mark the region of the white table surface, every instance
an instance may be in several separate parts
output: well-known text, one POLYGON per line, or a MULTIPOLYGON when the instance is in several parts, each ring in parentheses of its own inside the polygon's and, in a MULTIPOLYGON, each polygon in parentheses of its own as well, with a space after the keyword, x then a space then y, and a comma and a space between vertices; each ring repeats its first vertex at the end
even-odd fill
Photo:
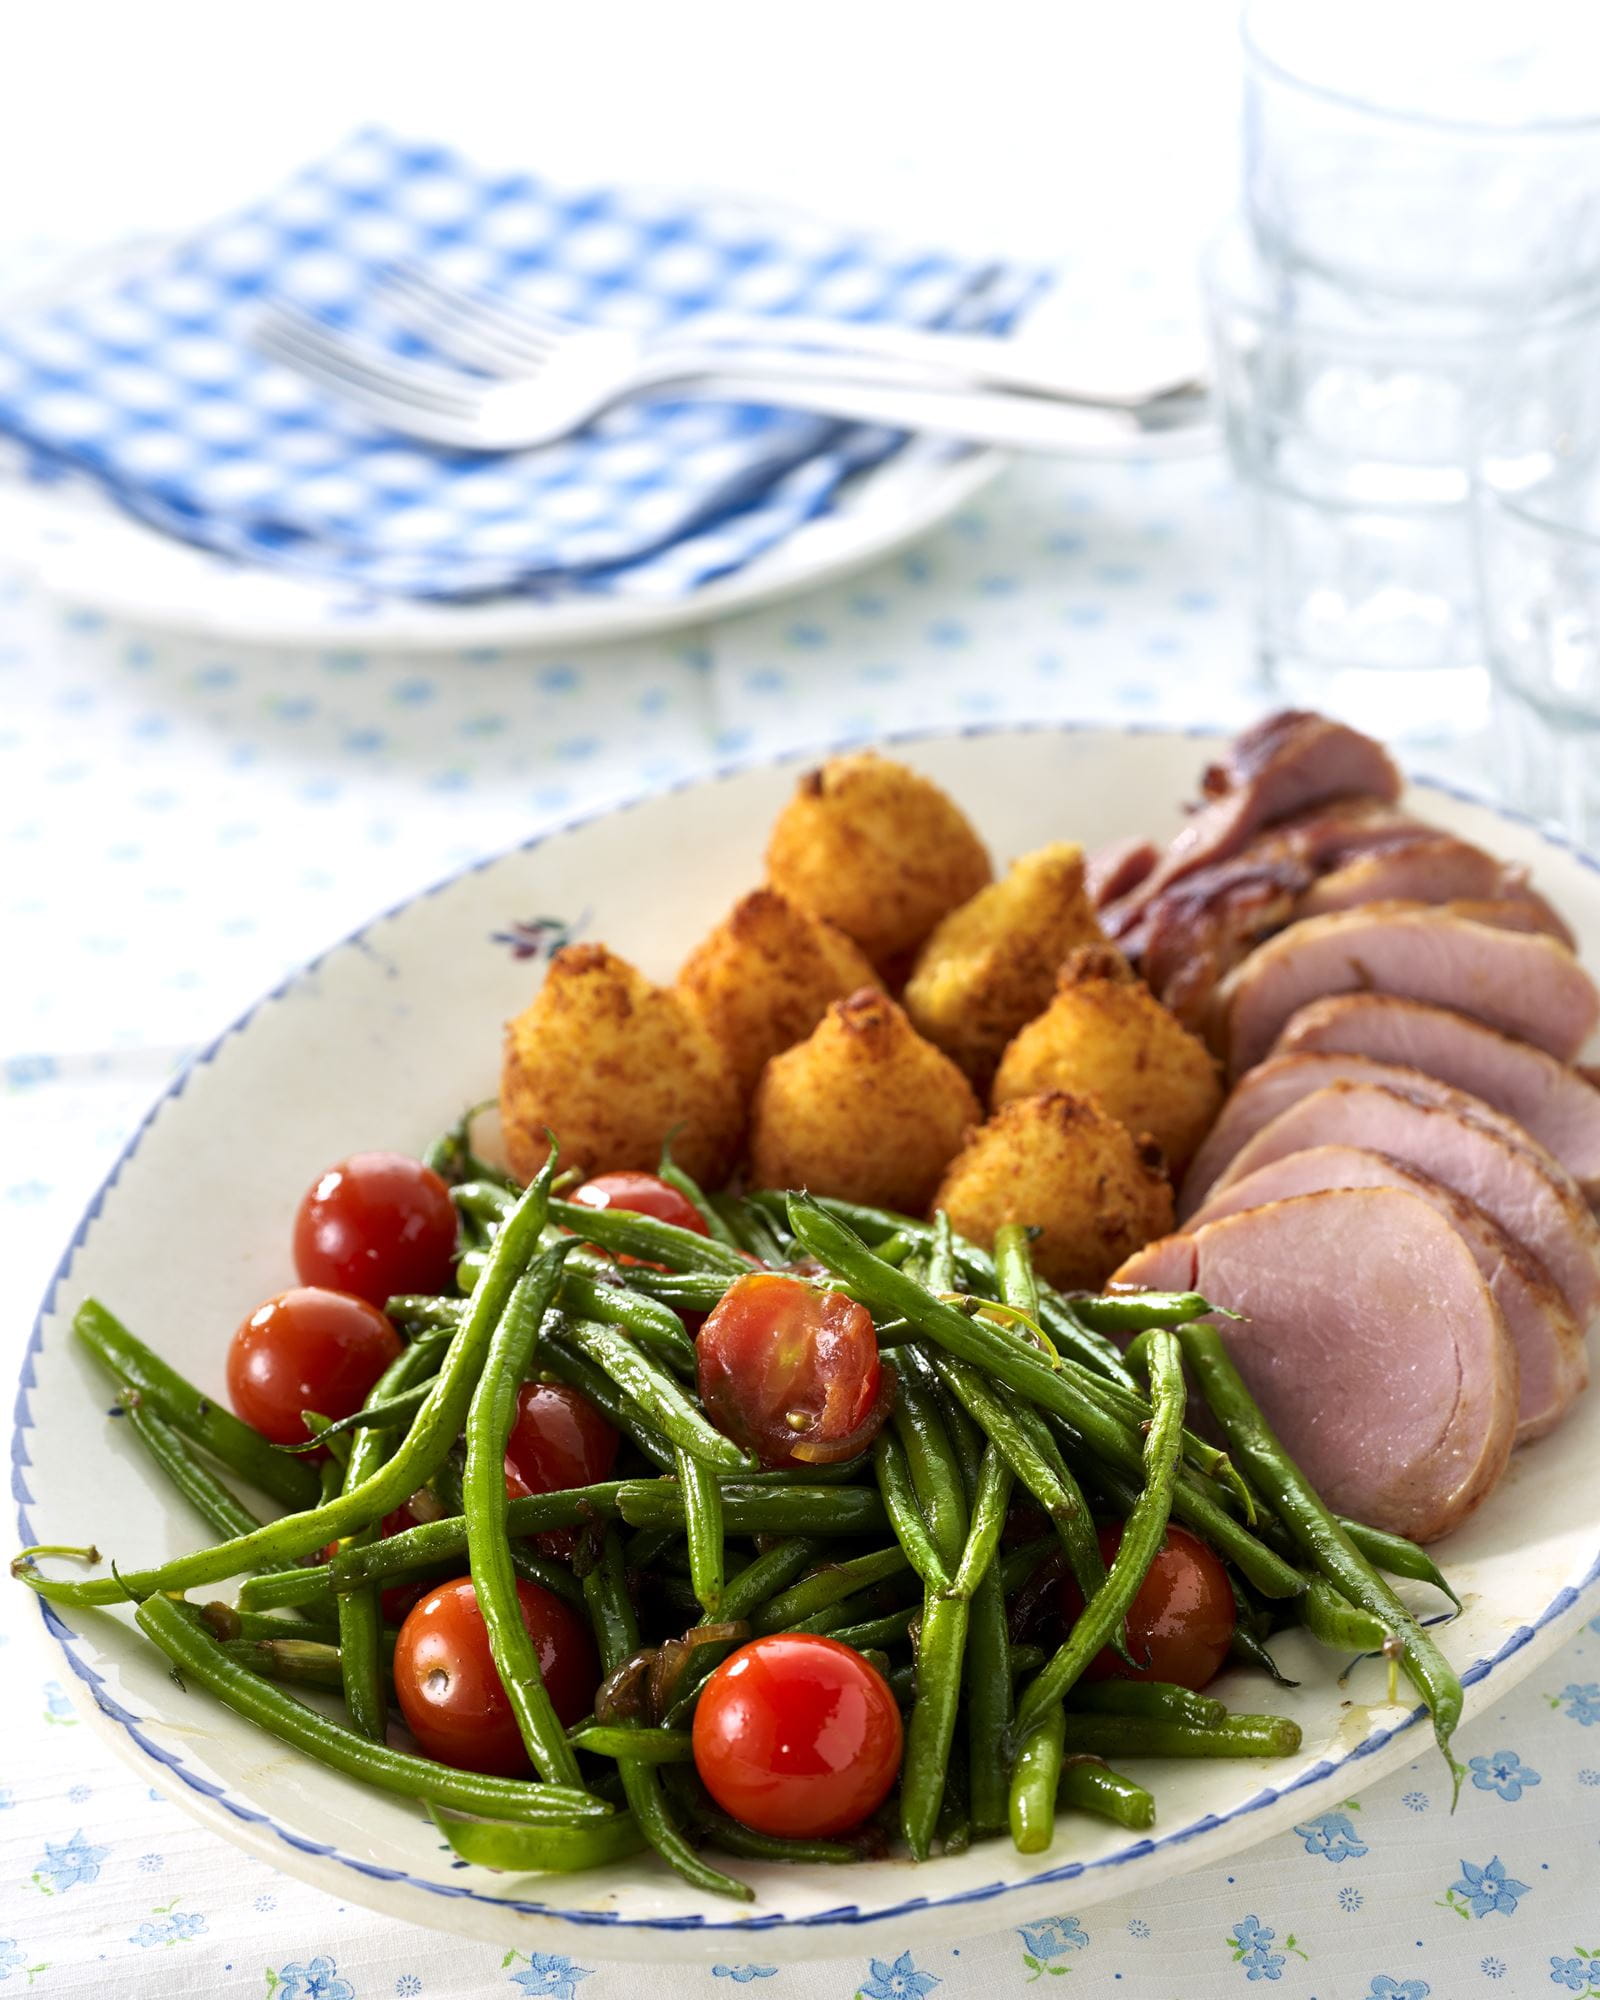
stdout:
MULTIPOLYGON (((185 1054, 292 966, 411 888, 575 810, 691 771, 716 757, 928 723, 1065 716, 1235 725, 1263 704, 1250 667, 1246 576, 1225 472, 1205 462, 1161 468, 1026 466, 909 554, 812 597, 688 634, 547 660, 483 654, 426 660, 222 649, 119 629, 0 581, 0 1261, 0 1373, 13 1366, 60 1243, 133 1122, 185 1054)), ((781 28, 771 11, 714 6, 518 14, 516 63, 484 60, 495 9, 448 9, 462 47, 439 56, 440 9, 299 6, 271 10, 62 7, 10 27, 0 148, 0 258, 199 219, 371 117, 494 144, 573 173, 730 182, 964 241, 1056 256, 1121 299, 1130 335, 1188 310, 1188 262, 1228 186, 1232 55, 1226 7, 1138 5, 1039 27, 1038 10, 811 6, 781 28)), ((772 1971, 757 1963, 652 1975, 663 1997, 717 1993, 949 2000, 1069 1977, 1068 1991, 1204 1999, 1254 1989, 1314 2000, 1600 1991, 1583 1954, 1600 1948, 1600 1640, 1588 1630, 1462 1740, 1475 1773, 1452 1820, 1442 1769, 1428 1756, 1345 1811, 1135 1904, 1062 1909, 1056 1925, 924 1949, 911 1926, 886 1954, 772 1971), (1491 1861, 1516 1888, 1464 1894, 1491 1861)), ((30 1602, 0 1591, 0 1985, 10 1990, 324 2000, 504 1993, 605 2000, 639 1991, 639 1972, 579 1956, 519 1959, 370 1916, 237 1855, 111 1759, 70 1711, 30 1602)))

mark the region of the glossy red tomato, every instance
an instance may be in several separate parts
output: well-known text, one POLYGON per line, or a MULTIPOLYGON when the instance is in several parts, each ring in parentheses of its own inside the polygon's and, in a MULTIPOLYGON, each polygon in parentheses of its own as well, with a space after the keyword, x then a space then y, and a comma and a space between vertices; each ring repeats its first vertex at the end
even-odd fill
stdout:
POLYGON ((736 1280, 706 1320, 696 1340, 700 1397, 713 1422, 737 1443, 756 1452, 766 1467, 838 1462, 863 1450, 882 1426, 892 1398, 893 1378, 882 1371, 872 1317, 863 1305, 785 1273, 761 1272, 736 1280))
POLYGON ((366 1300, 312 1286, 288 1290, 258 1307, 234 1332, 227 1362, 228 1392, 235 1413, 274 1443, 297 1444, 308 1438, 301 1414, 308 1409, 334 1421, 359 1410, 379 1376, 401 1353, 401 1342, 388 1319, 366 1300))
POLYGON ((881 1805, 899 1770, 904 1741, 899 1710, 888 1684, 856 1651, 821 1635, 789 1633, 757 1638, 737 1650, 709 1679, 695 1711, 692 1740, 696 1768, 709 1793, 726 1812, 758 1832, 797 1838, 825 1838, 855 1829, 881 1805))
MULTIPOLYGON (((1167 1682, 1198 1691, 1208 1685, 1225 1663, 1236 1620, 1235 1603, 1225 1570, 1217 1557, 1187 1529, 1172 1523, 1132 1606, 1127 1620, 1128 1650, 1135 1660, 1150 1662, 1136 1672, 1107 1647, 1097 1655, 1084 1674, 1086 1680, 1121 1678, 1167 1682)), ((1108 1564, 1121 1546, 1122 1523, 1108 1523, 1099 1528, 1100 1548, 1108 1564)), ((1084 1600, 1070 1576, 1062 1584, 1062 1608, 1069 1621, 1081 1611, 1084 1600)))
MULTIPOLYGON (((482 1615, 469 1577, 432 1587, 408 1615, 398 1635, 394 1655, 394 1691, 408 1726, 425 1754, 453 1767, 506 1776, 522 1776, 530 1769, 511 1705, 492 1659, 482 1615)), ((517 1587, 523 1621, 535 1645, 544 1684, 560 1721, 569 1728, 590 1711, 599 1678, 598 1661, 589 1629, 575 1611, 542 1587, 519 1579, 517 1587)))
POLYGON ((457 1222, 448 1187, 438 1175, 415 1158, 391 1152, 357 1153, 324 1172, 302 1198, 294 1224, 293 1250, 296 1269, 302 1283, 353 1294, 381 1307, 390 1297, 404 1293, 439 1293, 449 1288, 457 1239, 457 1222))
MULTIPOLYGON (((560 1491, 595 1483, 609 1477, 619 1449, 620 1436, 593 1404, 576 1390, 563 1383, 527 1383, 521 1388, 505 1459, 506 1485, 511 1498, 560 1491)), ((536 1539, 545 1552, 563 1558, 570 1556, 578 1540, 577 1529, 548 1530, 536 1539)))
POLYGON ((643 1171, 618 1171, 600 1174, 579 1185, 570 1195, 571 1202, 597 1209, 616 1209, 647 1215, 705 1236, 709 1234, 706 1222, 691 1200, 657 1176, 643 1171))

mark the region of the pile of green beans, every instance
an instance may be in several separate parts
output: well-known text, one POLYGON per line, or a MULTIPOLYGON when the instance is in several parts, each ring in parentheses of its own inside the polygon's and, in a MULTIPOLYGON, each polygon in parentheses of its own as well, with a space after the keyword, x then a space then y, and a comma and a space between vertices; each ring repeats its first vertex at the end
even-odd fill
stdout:
POLYGON ((1005 1226, 988 1255, 932 1222, 804 1195, 705 1193, 668 1159, 662 1172, 705 1220, 707 1234, 558 1199, 554 1151, 531 1187, 519 1192, 474 1156, 461 1124, 433 1150, 464 1222, 455 1292, 390 1301, 407 1344, 357 1413, 316 1430, 319 1461, 271 1445, 189 1385, 95 1300, 78 1310, 75 1334, 113 1384, 128 1430, 218 1541, 157 1566, 66 1578, 40 1567, 47 1555, 99 1561, 95 1550, 24 1550, 13 1572, 44 1597, 75 1604, 133 1603, 138 1625, 197 1689, 334 1769, 423 1802, 463 1860, 499 1868, 570 1870, 599 1866, 649 1848, 703 1893, 749 1900, 751 1889, 701 1852, 843 1864, 881 1852, 893 1832, 917 1860, 1007 1832, 1030 1855, 1052 1844, 1060 1815, 1090 1814, 1135 1831, 1153 1824, 1155 1797, 1112 1764, 1142 1757, 1276 1757, 1299 1747, 1295 1724, 1145 1679, 1085 1682, 1084 1671, 1108 1647, 1137 1669, 1125 1621, 1171 1519, 1184 1520, 1226 1564, 1239 1606, 1238 1652, 1276 1674, 1265 1640, 1286 1622, 1339 1652, 1397 1658, 1426 1701, 1447 1756, 1461 1691, 1436 1645, 1379 1572, 1450 1588, 1420 1549, 1330 1516, 1261 1418, 1195 1294, 1061 1295, 1037 1278, 1025 1229, 1005 1226), (718 1813, 693 1773, 692 1722, 706 1681, 746 1636, 823 1633, 871 1658, 905 1713, 902 1771, 877 1823, 845 1841, 775 1841, 718 1813), (768 1469, 713 1425, 695 1390, 695 1346, 680 1314, 711 1310, 754 1258, 845 1293, 871 1310, 896 1395, 874 1446, 849 1464, 768 1469), (533 1776, 485 1779, 389 1748, 393 1635, 381 1622, 383 1586, 469 1573, 533 1776), (509 1500, 502 1468, 520 1385, 531 1378, 567 1382, 595 1403, 621 1439, 616 1477, 582 1488, 509 1500), (518 1579, 540 1583, 589 1620, 606 1680, 595 1716, 563 1730, 517 1607, 518 1579), (1226 1448, 1188 1428, 1186 1377, 1206 1400, 1226 1448), (1073 1579, 1084 1607, 1065 1630, 1047 1614, 1060 1576, 1073 1579), (296 1686, 342 1693, 344 1723, 298 1699, 296 1686), (1094 1512, 1124 1521, 1114 1559, 1102 1559, 1094 1512), (183 1595, 238 1576, 237 1605, 183 1595), (383 1516, 408 1502, 419 1524, 384 1537, 383 1516), (536 1538, 568 1530, 562 1557, 536 1538))

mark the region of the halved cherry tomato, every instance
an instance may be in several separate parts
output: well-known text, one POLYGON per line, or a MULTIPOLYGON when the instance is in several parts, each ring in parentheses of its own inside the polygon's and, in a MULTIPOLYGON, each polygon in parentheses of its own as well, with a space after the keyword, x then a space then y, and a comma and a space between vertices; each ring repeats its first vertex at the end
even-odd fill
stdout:
POLYGON ((658 1176, 642 1171, 605 1172, 584 1182, 571 1193, 571 1202, 597 1209, 617 1209, 646 1215, 703 1235, 709 1235, 708 1225, 692 1201, 658 1176))
MULTIPOLYGON (((1134 1660, 1149 1663, 1135 1670, 1108 1648, 1100 1650, 1083 1674, 1086 1680, 1121 1678, 1171 1683, 1197 1691, 1210 1684, 1226 1660, 1236 1621, 1235 1601, 1224 1568, 1212 1551, 1184 1527, 1172 1523, 1131 1608, 1127 1620, 1128 1650, 1134 1660)), ((1061 1584, 1061 1607, 1069 1625, 1083 1609, 1083 1597, 1069 1575, 1061 1584)), ((1109 1563, 1119 1548, 1123 1531, 1121 1522, 1101 1525, 1098 1536, 1103 1558, 1109 1563)))
POLYGON ((735 1281, 707 1318, 696 1340, 701 1401, 717 1427, 772 1468, 843 1461, 863 1450, 881 1427, 892 1399, 894 1377, 881 1368, 873 1319, 863 1305, 788 1274, 761 1271, 735 1281))
MULTIPOLYGON (((431 1589, 408 1615, 398 1635, 394 1653, 394 1691, 407 1724, 425 1754, 453 1767, 506 1776, 521 1776, 530 1769, 511 1705, 492 1659, 482 1616, 470 1578, 463 1577, 431 1589)), ((520 1579, 517 1588, 522 1618, 537 1651, 543 1682, 562 1726, 570 1727, 590 1711, 599 1678, 598 1660, 590 1632, 576 1612, 542 1587, 520 1579)))
POLYGON ((381 1307, 391 1297, 403 1293, 440 1293, 449 1287, 457 1241, 457 1220, 447 1185, 421 1161, 394 1152, 368 1152, 355 1154, 322 1173, 302 1199, 295 1220, 293 1242, 295 1266, 302 1283, 353 1294, 381 1307))
MULTIPOLYGON (((619 1435, 587 1398, 564 1383, 535 1383, 522 1386, 505 1456, 506 1489, 512 1498, 565 1490, 606 1480, 614 1466, 620 1443, 619 1435)), ((547 1553, 563 1559, 570 1557, 579 1537, 576 1528, 548 1530, 535 1538, 547 1553)))
POLYGON ((308 1409, 336 1421, 359 1410, 379 1376, 401 1353, 401 1343, 390 1321, 375 1306, 358 1297, 314 1287, 294 1288, 264 1302, 234 1332, 227 1362, 228 1393, 235 1413, 274 1443, 299 1444, 309 1437, 301 1416, 308 1409))
POLYGON ((694 1760, 702 1782, 723 1810, 762 1833, 797 1838, 825 1838, 855 1829, 877 1809, 893 1784, 901 1763, 903 1734, 899 1708, 886 1682, 861 1655, 829 1637, 788 1632, 755 1639, 740 1648, 710 1677, 696 1707, 692 1736, 694 1760))

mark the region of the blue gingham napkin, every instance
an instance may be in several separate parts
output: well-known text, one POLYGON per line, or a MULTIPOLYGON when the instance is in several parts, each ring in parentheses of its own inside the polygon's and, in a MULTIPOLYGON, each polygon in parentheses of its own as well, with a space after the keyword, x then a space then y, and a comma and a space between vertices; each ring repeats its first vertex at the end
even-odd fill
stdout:
POLYGON ((615 189, 569 190, 519 175, 484 174, 447 149, 368 131, 301 175, 268 202, 187 240, 152 269, 0 324, 0 425, 32 448, 39 470, 88 473, 138 516, 229 557, 301 569, 373 592, 444 598, 576 587, 670 600, 743 565, 830 503, 842 480, 904 442, 892 432, 774 409, 691 402, 621 407, 578 436, 536 452, 490 457, 445 453, 382 434, 251 349, 248 329, 264 297, 288 299, 412 351, 416 343, 384 321, 371 295, 394 264, 419 259, 445 280, 482 285, 580 319, 654 330, 713 307, 1003 331, 1042 284, 1038 272, 914 250, 742 205, 615 189))

